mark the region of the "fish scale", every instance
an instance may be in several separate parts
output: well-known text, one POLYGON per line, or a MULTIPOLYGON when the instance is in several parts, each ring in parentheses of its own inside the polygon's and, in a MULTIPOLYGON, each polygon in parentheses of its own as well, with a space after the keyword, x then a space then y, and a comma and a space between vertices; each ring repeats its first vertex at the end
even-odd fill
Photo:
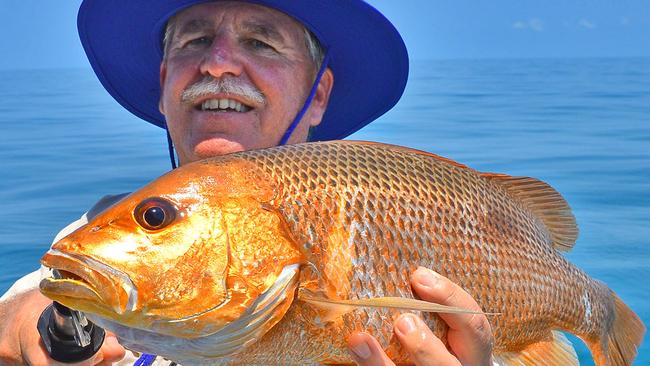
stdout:
MULTIPOLYGON (((316 189, 328 177, 335 177, 337 189, 348 187, 345 227, 353 228, 355 223, 361 223, 368 232, 399 229, 390 242, 370 234, 363 235, 357 230, 348 230, 357 257, 363 259, 363 264, 352 269, 350 298, 390 296, 412 297, 408 280, 409 275, 419 264, 431 268, 455 281, 476 298, 486 312, 502 313, 489 318, 496 338, 495 353, 549 337, 549 327, 571 330, 582 306, 569 300, 578 296, 572 288, 581 288, 591 282, 584 273, 569 264, 552 248, 546 228, 517 201, 503 199, 508 196, 503 190, 480 179, 476 172, 426 155, 387 150, 382 146, 332 144, 328 145, 303 145, 277 153, 267 150, 255 151, 241 155, 263 169, 286 188, 282 209, 287 212, 293 212, 292 203, 299 198, 310 203, 304 206, 312 210, 296 212, 290 222, 293 232, 301 232, 303 223, 314 217, 335 217, 327 214, 341 207, 324 209, 322 202, 337 203, 337 199, 326 200, 324 196, 342 193, 316 189), (485 268, 507 268, 498 281, 483 277, 481 282, 476 281, 477 275, 488 272, 485 268), (367 207, 378 202, 389 205, 382 216, 367 207), (400 265, 397 275, 385 275, 388 262, 400 265), (304 171, 309 166, 311 180, 291 173, 304 171), (560 290, 555 284, 564 282, 568 278, 574 281, 560 290), (427 219, 417 213, 418 209, 435 214, 427 219), (488 211, 483 217, 474 216, 478 207, 488 211), (523 336, 504 329, 515 329, 526 328, 523 336), (566 268, 565 273, 553 275, 553 268, 566 268), (555 300, 556 308, 545 307, 549 299, 555 300), (430 233, 441 233, 434 245, 430 233), (527 294, 529 298, 513 296, 513 292, 527 294), (405 255, 394 247, 408 249, 405 255), (356 194, 350 194, 349 189, 360 189, 356 194), (514 303, 514 311, 505 310, 514 303), (547 311, 557 319, 548 319, 547 311), (423 229, 414 231, 414 225, 423 229)), ((348 317, 343 333, 359 330, 367 330, 373 333, 384 347, 398 348, 392 333, 392 321, 398 312, 391 310, 364 310, 348 317)), ((439 336, 444 336, 445 328, 437 316, 424 314, 425 319, 439 336)), ((313 343, 331 358, 326 338, 313 343)), ((296 328, 310 328, 309 324, 294 323, 290 315, 284 322, 296 328)), ((321 237, 318 245, 339 245, 343 243, 327 242, 321 237)), ((405 354, 391 355, 399 362, 406 362, 405 354)), ((321 232, 336 223, 322 222, 321 232)), ((602 306, 597 311, 604 315, 606 307, 602 306)), ((272 333, 268 340, 276 342, 272 333)))
MULTIPOLYGON (((161 245, 170 245, 202 229, 204 214, 218 232, 226 230, 214 243, 195 243, 196 256, 211 257, 210 247, 226 246, 230 261, 227 275, 219 282, 229 286, 228 311, 196 309, 210 315, 184 328, 160 328, 162 332, 202 335, 185 341, 197 350, 193 357, 216 358, 201 362, 209 364, 286 364, 351 363, 346 344, 347 334, 362 330, 372 333, 396 364, 409 364, 409 357, 400 347, 392 331, 393 320, 404 311, 383 307, 344 306, 348 300, 373 298, 380 305, 383 297, 400 297, 407 309, 413 296, 408 278, 418 266, 429 267, 452 280, 468 292, 486 312, 494 334, 494 356, 505 365, 577 365, 576 353, 556 330, 574 333, 588 344, 598 366, 631 364, 645 329, 638 317, 605 285, 593 279, 566 260, 559 250, 570 250, 577 236, 577 226, 567 204, 553 188, 535 179, 479 172, 440 156, 406 148, 375 143, 342 141, 301 144, 243 152, 188 164, 160 178, 133 195, 96 218, 99 222, 121 216, 121 227, 129 227, 137 201, 153 196, 169 198, 180 212, 192 211, 174 223, 161 230, 161 245), (226 333, 202 334, 217 321, 235 324, 248 305, 263 294, 273 277, 256 278, 263 273, 268 277, 301 258, 296 292, 291 286, 269 326, 249 337, 230 339, 226 333), (246 343, 241 353, 223 355, 211 336, 246 343), (265 256, 255 254, 256 268, 248 268, 248 257, 264 249, 265 256), (300 295, 304 289, 313 295, 310 301, 300 295), (341 304, 331 305, 323 300, 332 300, 341 304)), ((448 328, 437 314, 415 311, 445 343, 448 328)), ((129 314, 130 319, 106 313, 101 314, 121 324, 146 329, 153 327, 145 315, 129 314)), ((80 230, 52 248, 63 252, 79 237, 93 234, 93 243, 103 243, 97 236, 105 234, 80 230)), ((196 283, 182 288, 200 290, 204 274, 190 262, 177 267, 197 272, 196 283)), ((173 349, 161 346, 158 351, 172 359, 189 347, 173 349)), ((127 271, 143 271, 107 257, 108 265, 127 271)), ((80 301, 75 304, 67 297, 60 297, 65 305, 98 309, 80 301)), ((42 262, 55 267, 56 252, 42 262)), ((147 284, 149 292, 165 285, 147 284)), ((200 298, 205 302, 211 294, 208 288, 200 298)), ((73 264, 64 261, 67 270, 74 272, 73 264)), ((154 277, 165 283, 165 272, 154 277)), ((43 293, 56 299, 56 290, 43 293)), ((175 315, 160 308, 157 313, 175 315)))

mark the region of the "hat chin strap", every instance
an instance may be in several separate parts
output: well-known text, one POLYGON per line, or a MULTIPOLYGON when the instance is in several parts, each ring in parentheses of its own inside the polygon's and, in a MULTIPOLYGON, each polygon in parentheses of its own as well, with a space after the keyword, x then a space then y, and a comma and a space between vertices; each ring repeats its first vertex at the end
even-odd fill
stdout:
MULTIPOLYGON (((329 60, 329 52, 326 51, 320 68, 318 72, 309 94, 303 106, 287 130, 278 144, 277 146, 286 145, 293 132, 298 125, 311 104, 316 93, 318 86, 323 75, 328 66, 329 60)), ((177 165, 173 143, 166 122, 164 127, 166 131, 168 150, 172 169, 176 169, 177 165)))
POLYGON ((307 111, 316 93, 319 84, 324 72, 327 68, 329 60, 329 52, 330 51, 326 50, 322 63, 309 94, 302 108, 297 115, 290 126, 287 129, 284 135, 280 141, 278 145, 279 146, 287 144, 287 143, 293 132, 300 122, 302 118, 307 111))
POLYGON ((168 151, 171 163, 172 169, 176 169, 178 167, 177 166, 174 149, 173 142, 167 126, 166 121, 164 126, 166 133, 168 147, 168 151))

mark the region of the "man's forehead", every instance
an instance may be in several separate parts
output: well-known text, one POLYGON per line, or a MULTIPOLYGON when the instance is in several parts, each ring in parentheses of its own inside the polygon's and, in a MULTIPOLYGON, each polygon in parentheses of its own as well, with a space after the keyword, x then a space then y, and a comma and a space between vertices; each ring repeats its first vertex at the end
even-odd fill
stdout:
POLYGON ((176 14, 173 19, 179 33, 191 32, 200 30, 206 28, 215 27, 226 19, 233 20, 238 26, 250 31, 277 38, 283 38, 281 33, 287 32, 302 31, 303 25, 293 18, 277 10, 264 6, 256 4, 252 4, 241 1, 216 1, 192 6, 176 14))

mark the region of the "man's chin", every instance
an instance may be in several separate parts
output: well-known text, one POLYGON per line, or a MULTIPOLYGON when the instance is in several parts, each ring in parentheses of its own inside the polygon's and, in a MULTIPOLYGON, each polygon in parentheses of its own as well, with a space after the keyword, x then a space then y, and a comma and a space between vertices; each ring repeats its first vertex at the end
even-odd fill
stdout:
POLYGON ((200 160, 216 156, 224 155, 232 153, 246 150, 246 147, 241 142, 220 138, 214 138, 202 141, 194 147, 193 156, 189 159, 192 161, 200 160))

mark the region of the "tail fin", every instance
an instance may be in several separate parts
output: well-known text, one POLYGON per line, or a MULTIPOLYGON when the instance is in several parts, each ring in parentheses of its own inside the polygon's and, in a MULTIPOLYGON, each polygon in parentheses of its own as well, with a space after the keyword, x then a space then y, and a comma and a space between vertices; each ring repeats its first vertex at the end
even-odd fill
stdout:
POLYGON ((645 333, 645 327, 643 323, 640 319, 618 296, 611 292, 614 299, 614 320, 604 337, 598 341, 592 342, 586 342, 591 350, 596 366, 628 366, 632 364, 637 354, 638 349, 645 333))

